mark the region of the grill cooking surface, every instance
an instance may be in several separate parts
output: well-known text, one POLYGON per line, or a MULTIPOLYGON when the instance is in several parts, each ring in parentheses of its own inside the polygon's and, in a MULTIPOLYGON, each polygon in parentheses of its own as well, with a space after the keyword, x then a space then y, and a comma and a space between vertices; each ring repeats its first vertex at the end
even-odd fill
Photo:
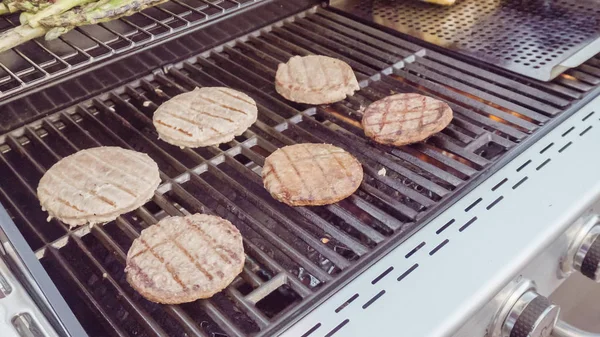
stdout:
MULTIPOLYGON (((383 244, 400 241, 472 183, 480 175, 594 87, 590 82, 600 80, 584 70, 552 83, 519 82, 427 50, 321 8, 310 11, 170 68, 35 122, 0 137, 0 199, 90 336, 271 336, 286 323, 382 252, 383 244), (231 221, 242 232, 247 259, 243 273, 227 289, 212 298, 181 305, 159 305, 146 301, 128 285, 123 272, 127 250, 142 229, 167 216, 197 212, 219 215, 231 221), (40 177, 58 160, 78 150, 102 145, 118 146, 148 153, 160 166, 162 182, 153 199, 144 206, 107 224, 70 230, 56 219, 46 223, 46 213, 41 211, 35 192, 40 177), (260 174, 265 157, 280 147, 301 142, 331 143, 348 151, 362 161, 366 179, 355 195, 332 206, 291 208, 274 200, 263 187, 260 174), (259 119, 248 131, 231 142, 214 148, 180 149, 159 140, 150 118, 158 105, 176 95, 199 86, 228 86, 248 94, 258 103, 259 119), (398 92, 417 92, 447 100, 456 116, 448 128, 424 142, 399 148, 376 145, 366 139, 359 127, 361 111, 371 102, 398 92), (289 102, 275 93, 273 82, 277 65, 294 55, 306 55, 314 53, 340 58, 352 66, 363 88, 350 99, 328 106, 313 107, 289 102), (409 63, 400 62, 409 55, 409 63)), ((599 71, 597 59, 585 66, 599 71)))
MULTIPOLYGON (((47 82, 59 76, 107 58, 157 41, 232 13, 263 0, 172 0, 168 2, 134 15, 109 22, 77 28, 56 40, 46 41, 42 38, 30 41, 9 51, 0 54, 0 99, 40 83, 47 82)), ((0 17, 0 32, 19 24, 19 12, 11 15, 0 17)))
POLYGON ((373 22, 378 23, 415 37, 530 77, 547 80, 553 68, 591 42, 599 38, 600 9, 595 1, 567 0, 556 1, 538 0, 523 1, 519 0, 467 0, 459 1, 453 6, 439 6, 411 0, 342 0, 333 2, 333 6, 373 22))

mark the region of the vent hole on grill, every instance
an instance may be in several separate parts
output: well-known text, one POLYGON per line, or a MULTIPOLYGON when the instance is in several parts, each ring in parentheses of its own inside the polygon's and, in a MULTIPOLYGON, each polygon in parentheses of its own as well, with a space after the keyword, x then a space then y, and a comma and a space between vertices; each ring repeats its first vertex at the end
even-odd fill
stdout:
POLYGON ((464 231, 466 229, 471 225, 478 219, 477 217, 473 217, 462 226, 459 229, 460 232, 464 231))
POLYGON ((359 294, 357 293, 352 296, 345 302, 337 308, 335 310, 336 313, 338 313, 341 311, 351 303, 359 297, 359 294))
POLYGON ((393 271, 394 267, 392 266, 391 266, 388 268, 378 276, 370 282, 374 285, 381 280, 385 277, 392 271, 393 271))
POLYGON ((450 240, 446 239, 439 244, 433 249, 429 252, 429 255, 432 256, 435 254, 449 242, 449 241, 450 240))
POLYGON ((446 223, 442 226, 436 231, 436 234, 440 234, 441 233, 451 225, 455 222, 455 219, 452 219, 446 223))
POLYGON ((558 152, 561 153, 567 149, 572 143, 570 140, 567 144, 566 144, 561 148, 560 148, 558 152))
POLYGON ((502 200, 503 200, 503 198, 505 197, 501 196, 499 197, 487 206, 486 209, 489 210, 491 209, 502 200))
POLYGON ((425 246, 426 243, 425 242, 421 242, 420 244, 415 247, 409 252, 405 255, 405 258, 409 258, 424 246, 425 246))
POLYGON ((287 285, 282 285, 274 291, 256 303, 256 307, 264 313, 267 317, 272 318, 284 310, 291 305, 301 300, 301 298, 292 288, 287 285))

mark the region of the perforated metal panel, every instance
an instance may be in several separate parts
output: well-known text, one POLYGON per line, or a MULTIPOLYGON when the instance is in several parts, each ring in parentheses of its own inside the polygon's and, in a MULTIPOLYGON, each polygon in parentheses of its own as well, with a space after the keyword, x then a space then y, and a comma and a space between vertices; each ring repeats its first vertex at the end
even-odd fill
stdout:
POLYGON ((540 0, 523 1, 519 0, 458 0, 454 6, 439 6, 413 0, 355 0, 351 1, 334 1, 333 6, 360 17, 438 45, 524 75, 542 80, 548 80, 553 78, 565 69, 560 66, 566 60, 594 42, 600 37, 600 6, 597 1, 585 0, 562 0, 558 1, 540 0))

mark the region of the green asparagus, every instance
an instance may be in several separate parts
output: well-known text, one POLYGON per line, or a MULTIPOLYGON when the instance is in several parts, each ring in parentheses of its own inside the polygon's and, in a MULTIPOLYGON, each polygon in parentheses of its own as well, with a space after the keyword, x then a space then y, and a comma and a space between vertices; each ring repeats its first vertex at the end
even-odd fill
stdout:
POLYGON ((103 22, 110 21, 124 16, 128 16, 145 9, 165 2, 168 0, 101 0, 64 13, 45 18, 40 20, 40 24, 45 27, 68 27, 88 25, 103 22))
POLYGON ((7 50, 23 43, 30 40, 43 36, 47 33, 47 29, 43 27, 34 28, 27 25, 22 25, 0 33, 0 52, 7 50))
POLYGON ((44 11, 44 9, 36 14, 26 14, 21 17, 29 23, 26 23, 0 34, 0 52, 7 50, 32 39, 45 35, 45 40, 52 40, 66 33, 76 27, 114 20, 122 17, 131 15, 143 10, 166 2, 168 0, 99 0, 99 1, 75 8, 61 14, 43 18, 38 21, 39 25, 35 27, 31 26, 31 16, 36 15, 44 11))
POLYGON ((16 5, 17 0, 3 0, 2 3, 7 9, 9 13, 13 13, 19 11, 18 7, 16 5))
POLYGON ((39 22, 40 20, 56 15, 61 14, 73 8, 87 4, 95 0, 56 0, 55 2, 48 6, 42 9, 33 15, 27 18, 28 21, 26 23, 33 27, 37 27, 40 25, 39 22))

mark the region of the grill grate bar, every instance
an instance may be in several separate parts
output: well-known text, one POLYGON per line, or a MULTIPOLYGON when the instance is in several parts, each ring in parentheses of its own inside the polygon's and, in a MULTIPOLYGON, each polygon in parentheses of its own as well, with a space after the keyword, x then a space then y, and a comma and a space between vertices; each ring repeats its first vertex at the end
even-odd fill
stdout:
POLYGON ((52 248, 47 250, 49 255, 49 259, 56 261, 64 274, 66 274, 70 281, 75 284, 79 292, 84 294, 83 300, 91 304, 92 310, 96 313, 96 317, 99 317, 103 320, 100 322, 110 326, 111 332, 120 337, 125 337, 129 336, 121 327, 117 322, 113 321, 106 311, 102 307, 102 306, 87 288, 79 279, 74 271, 56 249, 52 248))
MULTIPOLYGON (((393 53, 393 56, 380 56, 385 62, 393 64, 399 62, 403 58, 407 57, 413 54, 418 48, 414 49, 397 47, 392 45, 387 41, 380 40, 343 25, 339 24, 332 20, 327 19, 325 16, 316 15, 314 16, 307 17, 307 21, 312 24, 301 24, 306 28, 313 29, 328 36, 337 36, 345 41, 349 38, 357 39, 360 43, 358 45, 363 48, 369 45, 375 46, 377 48, 367 48, 367 50, 374 50, 375 55, 381 54, 379 50, 384 50, 393 53)), ((352 44, 354 42, 347 42, 352 44)))
MULTIPOLYGON (((441 72, 447 76, 459 81, 466 82, 467 84, 481 88, 483 90, 475 90, 469 93, 496 103, 507 108, 517 111, 521 110, 521 104, 527 107, 522 114, 534 118, 540 118, 540 116, 534 114, 534 117, 528 115, 530 109, 535 109, 547 114, 554 115, 562 110, 558 106, 545 103, 540 101, 544 97, 539 97, 531 98, 522 94, 503 87, 477 77, 466 74, 460 70, 446 66, 429 58, 419 58, 417 63, 433 70, 441 72), (504 97, 510 101, 500 98, 494 98, 497 97, 486 92, 491 92, 496 95, 504 97), (487 97, 492 97, 492 100, 480 95, 485 93, 487 97), (519 103, 511 103, 515 101, 519 103)), ((464 66, 461 62, 460 67, 464 66)), ((427 56, 430 56, 428 52, 427 56)))
POLYGON ((364 62, 376 69, 385 69, 389 67, 389 63, 395 63, 400 60, 396 59, 386 62, 384 62, 377 59, 386 59, 385 53, 382 51, 360 43, 350 39, 331 34, 331 30, 327 30, 328 34, 309 24, 300 24, 294 23, 283 27, 298 36, 302 36, 305 38, 330 48, 330 49, 339 51, 354 58, 359 55, 360 59, 364 62), (314 29, 318 33, 323 33, 327 38, 320 34, 313 33, 309 30, 310 28, 314 29), (340 43, 333 41, 340 40, 340 43))
POLYGON ((449 98, 449 100, 465 106, 473 107, 478 112, 484 113, 488 115, 493 115, 517 127, 524 132, 531 132, 537 129, 537 125, 501 110, 464 96, 457 96, 452 93, 452 91, 439 84, 432 82, 428 82, 417 76, 412 73, 402 70, 397 72, 397 74, 410 81, 449 98))
POLYGON ((456 69, 460 69, 472 76, 479 77, 508 89, 511 89, 518 93, 521 93, 544 101, 550 104, 564 107, 570 104, 570 100, 556 95, 556 93, 561 93, 562 90, 558 89, 554 93, 541 90, 533 86, 528 85, 527 81, 518 81, 504 76, 500 76, 492 72, 469 64, 448 56, 443 55, 437 52, 432 51, 428 51, 426 58, 431 59, 439 63, 448 65, 456 69))
POLYGON ((536 124, 541 124, 547 122, 549 118, 539 113, 515 103, 498 98, 485 92, 471 87, 453 79, 445 76, 440 75, 417 64, 408 63, 404 69, 411 70, 439 83, 446 85, 475 96, 492 103, 497 104, 520 114, 536 122, 536 124))
POLYGON ((330 20, 349 27, 372 37, 375 37, 390 44, 415 52, 422 50, 422 47, 386 33, 379 29, 360 23, 356 21, 327 10, 318 11, 318 16, 322 16, 330 20))
MULTIPOLYGON (((137 321, 142 323, 145 327, 147 332, 155 336, 163 337, 167 337, 169 336, 155 320, 153 319, 140 307, 122 290, 120 285, 113 278, 108 272, 94 257, 89 251, 85 244, 81 240, 79 237, 74 235, 70 236, 70 240, 74 241, 82 252, 86 255, 104 279, 108 281, 117 292, 120 298, 137 318, 137 321)), ((94 230, 100 233, 103 231, 96 228, 94 230)))
MULTIPOLYGON (((371 75, 377 73, 377 69, 374 67, 360 63, 344 55, 351 52, 350 50, 334 51, 335 46, 327 46, 315 45, 313 41, 309 40, 286 29, 280 28, 274 28, 272 32, 274 35, 269 35, 267 39, 273 43, 280 46, 285 47, 293 46, 291 51, 294 52, 297 47, 295 46, 301 46, 307 50, 309 50, 309 54, 331 55, 331 56, 344 61, 350 65, 355 72, 357 72, 357 79, 360 81, 371 75)), ((362 58, 366 58, 367 56, 357 51, 353 51, 359 54, 362 58)), ((285 26, 284 27, 289 29, 289 27, 285 26)), ((290 56, 294 56, 291 53, 290 56)))

